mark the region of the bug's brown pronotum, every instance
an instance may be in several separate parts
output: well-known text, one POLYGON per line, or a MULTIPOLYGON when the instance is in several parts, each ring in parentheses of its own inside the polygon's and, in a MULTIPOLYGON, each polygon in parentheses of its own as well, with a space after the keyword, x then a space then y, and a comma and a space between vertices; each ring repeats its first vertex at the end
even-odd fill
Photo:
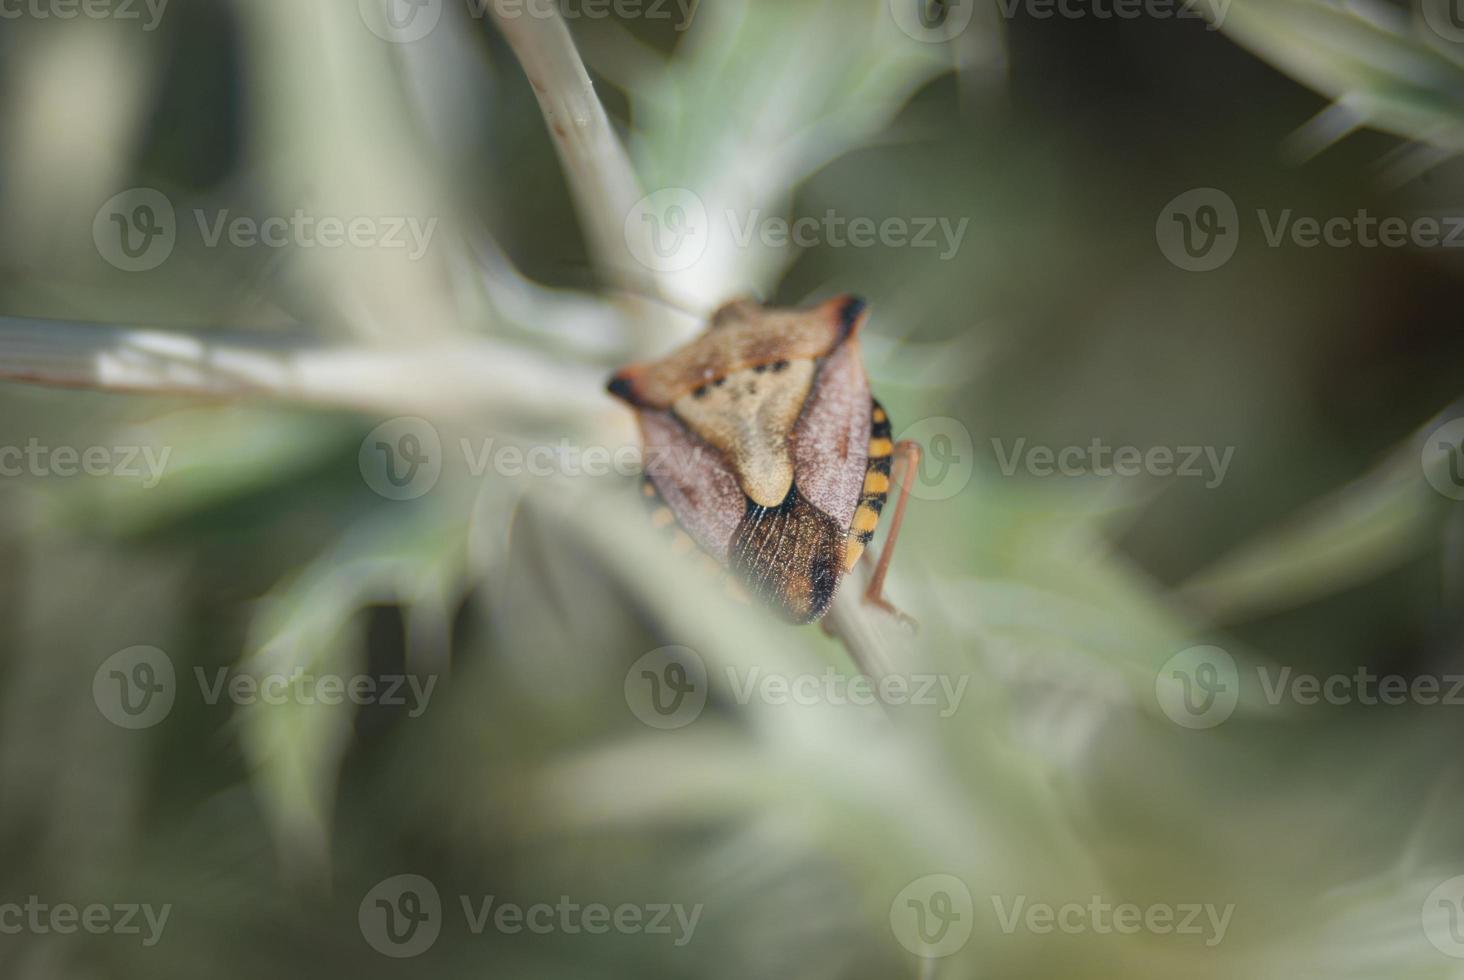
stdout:
POLYGON ((613 375, 607 390, 636 409, 648 460, 665 464, 648 466, 646 495, 657 504, 652 524, 674 528, 684 548, 698 547, 749 589, 797 624, 816 621, 829 610, 843 576, 859 562, 876 529, 894 483, 899 487, 887 542, 871 578, 865 599, 898 616, 881 592, 920 451, 916 443, 892 443, 890 419, 871 393, 857 337, 869 314, 864 301, 846 295, 806 310, 772 310, 749 300, 736 300, 717 310, 704 334, 661 360, 632 365, 613 375))

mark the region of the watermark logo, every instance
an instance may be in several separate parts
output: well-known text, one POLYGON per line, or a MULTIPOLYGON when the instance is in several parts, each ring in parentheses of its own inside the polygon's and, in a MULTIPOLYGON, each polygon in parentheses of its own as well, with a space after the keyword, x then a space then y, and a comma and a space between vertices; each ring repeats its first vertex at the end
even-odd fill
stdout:
POLYGON ((377 427, 363 440, 358 455, 359 469, 368 487, 384 498, 397 502, 421 498, 435 487, 442 473, 444 455, 438 431, 426 420, 415 417, 397 417, 377 427))
POLYGON ((969 485, 975 470, 975 454, 974 441, 969 430, 957 419, 946 417, 932 417, 919 420, 902 431, 897 441, 913 441, 921 446, 921 456, 914 483, 909 490, 912 496, 925 501, 942 501, 955 497, 969 485))
POLYGON ((898 942, 909 952, 924 959, 938 959, 952 955, 964 947, 971 937, 975 925, 974 901, 964 881, 950 874, 930 874, 917 879, 904 887, 897 895, 891 905, 889 915, 892 931, 898 942))
POLYGON ((647 195, 634 206, 624 222, 625 241, 634 259, 647 268, 659 272, 680 272, 692 268, 703 257, 710 243, 710 218, 704 202, 693 191, 683 188, 666 188, 647 195))
POLYGON ((410 43, 423 39, 434 30, 441 18, 444 0, 358 0, 358 7, 362 18, 368 29, 379 38, 390 43, 410 43))
POLYGON ((947 43, 962 35, 969 27, 975 15, 976 0, 889 0, 889 7, 892 18, 902 32, 917 42, 935 44, 947 43))
POLYGON ((1459 0, 1421 0, 1422 15, 1425 23, 1440 38, 1446 41, 1456 43, 1464 42, 1464 3, 1459 0))
POLYGON ((1431 891, 1424 901, 1420 914, 1424 935, 1434 947, 1449 957, 1464 959, 1464 875, 1459 875, 1442 882, 1431 891))
POLYGON ((103 717, 122 728, 136 730, 150 728, 162 722, 171 712, 178 692, 174 664, 164 651, 152 646, 135 646, 118 652, 107 658, 94 674, 92 688, 94 702, 103 717))
POLYGON ((684 646, 667 646, 653 650, 637 659, 627 672, 624 681, 624 693, 627 705, 636 718, 649 727, 661 730, 673 730, 683 728, 695 721, 705 707, 709 689, 707 669, 703 660, 696 651, 684 646))
POLYGON ((1196 646, 1178 652, 1162 666, 1155 680, 1155 695, 1160 708, 1171 721, 1185 728, 1198 730, 1214 728, 1228 719, 1238 707, 1240 688, 1239 672, 1234 660, 1228 652, 1217 646, 1196 646))
POLYGON ((99 254, 111 265, 125 272, 145 272, 159 267, 171 256, 177 241, 177 225, 176 214, 170 200, 160 191, 150 188, 131 188, 111 197, 96 213, 93 224, 93 240, 99 254))
POLYGON ((1453 500, 1464 500, 1464 417, 1440 425, 1425 438, 1422 450, 1422 465, 1426 481, 1439 493, 1453 500))
POLYGON ((358 909, 358 922, 362 936, 372 948, 386 956, 399 959, 413 958, 427 952, 438 939, 442 927, 443 917, 441 898, 434 884, 422 875, 401 874, 380 882, 365 895, 358 909))
POLYGON ((1161 212, 1155 226, 1156 238, 1161 252, 1172 264, 1187 271, 1204 272, 1216 270, 1229 262, 1238 247, 1240 236, 1240 219, 1234 200, 1223 191, 1213 188, 1198 188, 1184 193, 1171 200, 1161 212))

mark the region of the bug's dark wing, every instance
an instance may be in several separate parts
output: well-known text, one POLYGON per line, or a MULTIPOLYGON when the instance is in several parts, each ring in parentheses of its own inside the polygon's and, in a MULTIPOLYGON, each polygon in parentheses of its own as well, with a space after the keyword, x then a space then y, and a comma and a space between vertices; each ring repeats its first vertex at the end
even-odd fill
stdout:
POLYGON ((822 363, 793 434, 795 485, 808 501, 833 520, 841 532, 848 530, 854 517, 866 475, 871 429, 871 396, 857 341, 851 340, 841 345, 822 363))
POLYGON ((824 615, 834 599, 843 570, 847 532, 801 494, 795 486, 782 505, 775 508, 751 507, 736 531, 731 546, 731 568, 753 592, 796 623, 810 623, 824 615))
POLYGON ((645 463, 647 475, 676 520, 698 546, 724 564, 728 561, 730 543, 747 510, 747 502, 734 473, 721 454, 692 432, 669 411, 643 410, 639 414, 645 449, 645 463))

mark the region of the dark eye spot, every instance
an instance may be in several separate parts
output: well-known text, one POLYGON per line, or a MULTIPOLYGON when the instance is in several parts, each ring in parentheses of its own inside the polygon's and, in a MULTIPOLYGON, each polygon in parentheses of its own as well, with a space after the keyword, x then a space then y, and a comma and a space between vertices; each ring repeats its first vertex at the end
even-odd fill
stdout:
POLYGON ((840 324, 845 338, 852 332, 860 317, 867 308, 867 304, 862 298, 850 296, 846 300, 839 314, 840 324))
POLYGON ((720 387, 724 384, 726 380, 725 376, 717 379, 712 383, 714 387, 720 387))
POLYGON ((789 362, 786 360, 778 360, 772 364, 772 369, 775 373, 779 373, 785 370, 789 367, 789 362))
POLYGON ((708 392, 707 386, 703 385, 696 388, 692 393, 694 398, 699 399, 705 398, 708 392))
POLYGON ((761 374, 767 371, 770 365, 764 364, 760 364, 754 367, 754 373, 761 374))

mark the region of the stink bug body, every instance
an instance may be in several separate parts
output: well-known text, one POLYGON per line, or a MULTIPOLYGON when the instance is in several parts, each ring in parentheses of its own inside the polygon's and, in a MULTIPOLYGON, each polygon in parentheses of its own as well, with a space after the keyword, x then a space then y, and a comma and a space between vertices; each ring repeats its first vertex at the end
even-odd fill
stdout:
POLYGON ((827 613, 843 576, 858 562, 875 531, 891 490, 892 461, 898 457, 904 467, 888 540, 865 598, 891 612, 880 593, 919 448, 912 443, 892 444, 889 418, 871 395, 856 336, 868 317, 866 305, 854 297, 840 297, 808 310, 773 310, 742 299, 721 307, 702 336, 661 360, 629 366, 611 377, 607 390, 636 409, 648 460, 677 461, 678 465, 649 467, 646 495, 660 500, 653 524, 678 524, 682 533, 753 592, 796 623, 811 623, 827 613))

